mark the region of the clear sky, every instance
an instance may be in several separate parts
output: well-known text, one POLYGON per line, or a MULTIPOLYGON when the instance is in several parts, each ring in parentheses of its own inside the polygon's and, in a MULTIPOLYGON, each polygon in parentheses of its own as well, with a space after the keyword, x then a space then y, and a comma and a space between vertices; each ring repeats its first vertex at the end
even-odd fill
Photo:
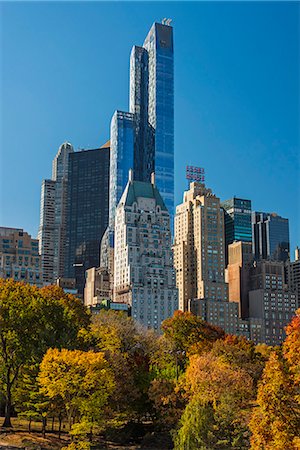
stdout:
POLYGON ((96 148, 108 140, 110 120, 115 109, 128 110, 129 84, 129 57, 132 44, 141 45, 152 23, 165 17, 173 19, 175 43, 175 198, 178 205, 187 186, 185 178, 185 165, 190 164, 202 166, 206 171, 206 184, 223 200, 235 196, 251 199, 254 210, 274 212, 289 218, 292 249, 300 244, 299 131, 299 18, 300 4, 296 2, 220 2, 149 2, 79 3, 14 2, 1 4, 1 108, 0 127, 1 163, 1 209, 0 226, 22 227, 36 237, 38 229, 41 179, 51 177, 51 164, 60 144, 67 139, 76 148, 96 148))

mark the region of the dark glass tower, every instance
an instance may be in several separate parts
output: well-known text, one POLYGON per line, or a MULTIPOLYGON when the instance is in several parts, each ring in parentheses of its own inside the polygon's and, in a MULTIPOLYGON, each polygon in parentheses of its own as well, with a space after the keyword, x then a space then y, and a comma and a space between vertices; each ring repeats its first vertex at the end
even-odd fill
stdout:
POLYGON ((101 149, 88 150, 72 153, 69 158, 67 206, 67 230, 65 268, 65 278, 76 278, 76 286, 80 294, 82 295, 85 281, 85 271, 92 267, 97 267, 99 264, 99 259, 100 243, 104 232, 108 224, 109 207, 109 146, 101 149))
POLYGON ((265 259, 281 261, 286 261, 289 257, 290 246, 289 241, 289 224, 288 219, 282 217, 274 213, 252 212, 252 219, 253 243, 253 252, 256 259, 265 259))

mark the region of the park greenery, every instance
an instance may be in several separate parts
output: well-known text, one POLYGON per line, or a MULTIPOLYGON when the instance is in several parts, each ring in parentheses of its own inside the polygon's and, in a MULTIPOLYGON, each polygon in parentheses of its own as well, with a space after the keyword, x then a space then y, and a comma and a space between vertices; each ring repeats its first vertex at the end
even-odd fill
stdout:
POLYGON ((145 329, 123 314, 105 310, 92 317, 78 299, 55 286, 40 288, 3 279, 0 283, 0 399, 5 408, 4 428, 11 428, 11 418, 16 415, 26 419, 30 431, 32 421, 41 421, 44 436, 51 421, 59 424, 58 433, 62 433, 61 423, 67 423, 70 437, 69 450, 96 448, 97 437, 110 438, 119 434, 121 443, 133 442, 141 436, 140 429, 152 436, 169 436, 169 442, 162 447, 180 450, 246 449, 261 450, 283 450, 300 448, 300 309, 286 329, 287 336, 283 345, 275 348, 255 344, 242 337, 229 335, 189 313, 177 312, 163 323, 161 335, 145 329))

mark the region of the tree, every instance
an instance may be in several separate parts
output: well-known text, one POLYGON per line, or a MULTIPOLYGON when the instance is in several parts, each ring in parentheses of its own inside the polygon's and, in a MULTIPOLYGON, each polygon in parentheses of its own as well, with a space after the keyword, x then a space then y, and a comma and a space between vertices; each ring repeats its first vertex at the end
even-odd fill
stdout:
MULTIPOLYGON (((287 336, 284 342, 283 347, 283 353, 286 360, 287 361, 297 389, 300 389, 300 309, 298 309, 295 316, 292 320, 290 324, 286 328, 286 332, 287 336)), ((300 404, 300 392, 298 392, 298 400, 300 404)))
POLYGON ((59 398, 64 406, 70 429, 74 420, 78 421, 83 420, 90 423, 94 420, 98 423, 102 420, 105 406, 109 397, 113 390, 114 384, 113 376, 108 364, 102 352, 96 353, 92 351, 85 352, 77 350, 55 349, 49 349, 46 353, 40 365, 40 372, 38 378, 41 393, 50 399, 59 398))
POLYGON ((190 364, 186 372, 186 390, 190 400, 180 422, 180 427, 175 437, 176 449, 218 449, 237 448, 241 449, 248 448, 249 433, 247 431, 247 422, 249 403, 252 391, 252 380, 245 370, 234 367, 221 356, 214 356, 212 351, 201 356, 193 355, 190 359, 190 364))
POLYGON ((261 381, 259 384, 257 398, 257 406, 252 415, 250 423, 250 428, 252 433, 251 442, 251 448, 257 450, 277 450, 296 449, 295 440, 298 436, 298 432, 300 428, 300 413, 299 404, 295 401, 293 380, 290 374, 286 362, 279 352, 273 351, 265 367, 261 381))
MULTIPOLYGON (((231 367, 245 370, 249 376, 251 376, 255 387, 262 374, 265 364, 265 358, 260 353, 256 351, 256 347, 254 343, 248 340, 243 336, 227 335, 224 339, 220 339, 214 342, 211 353, 215 356, 221 357, 226 362, 230 363, 231 367)), ((252 391, 256 396, 256 390, 252 391)))
POLYGON ((187 406, 180 421, 178 432, 174 435, 175 450, 205 450, 214 448, 217 441, 216 433, 216 427, 217 425, 214 416, 214 409, 210 403, 204 404, 195 397, 187 406))
POLYGON ((222 329, 209 324, 193 314, 189 312, 176 311, 173 317, 165 320, 162 324, 162 329, 165 335, 166 339, 172 343, 174 350, 190 354, 197 353, 208 349, 215 340, 224 338, 225 334, 222 329))
POLYGON ((6 401, 4 427, 11 427, 12 391, 18 379, 22 369, 27 365, 33 365, 40 362, 45 352, 50 346, 69 347, 76 345, 77 336, 80 328, 85 326, 89 322, 89 317, 83 307, 78 304, 79 300, 67 295, 59 288, 51 287, 46 290, 27 284, 16 282, 12 280, 0 280, 0 382, 6 401))
POLYGON ((156 344, 157 338, 153 332, 146 330, 137 324, 133 319, 129 318, 122 313, 117 313, 113 311, 101 311, 93 320, 90 330, 86 337, 90 344, 94 350, 104 352, 107 359, 113 371, 115 379, 115 390, 110 402, 111 407, 115 416, 127 421, 131 419, 139 419, 150 411, 151 405, 148 394, 151 379, 150 368, 150 359, 156 344))

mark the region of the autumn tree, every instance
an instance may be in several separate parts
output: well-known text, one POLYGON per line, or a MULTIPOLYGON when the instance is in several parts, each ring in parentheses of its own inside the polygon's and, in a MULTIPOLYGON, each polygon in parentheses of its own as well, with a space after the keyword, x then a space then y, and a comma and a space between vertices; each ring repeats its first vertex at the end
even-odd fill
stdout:
POLYGON ((65 347, 73 347, 76 343, 78 333, 80 328, 86 326, 89 321, 89 316, 79 300, 64 293, 62 289, 54 287, 39 290, 36 286, 15 282, 11 280, 0 280, 0 385, 5 397, 5 418, 3 426, 11 427, 12 394, 13 388, 19 380, 23 368, 27 365, 34 366, 40 362, 45 352, 50 346, 65 347))
POLYGON ((221 356, 214 356, 213 351, 204 354, 191 356, 189 366, 186 372, 186 391, 190 400, 180 422, 180 426, 175 438, 176 449, 183 449, 206 448, 217 449, 236 448, 243 449, 248 447, 247 421, 249 405, 253 387, 252 379, 245 370, 233 366, 221 356), (196 441, 200 447, 193 446, 196 441), (194 418, 189 420, 194 414, 194 418))
POLYGON ((115 389, 110 404, 113 410, 115 417, 119 417, 121 422, 140 418, 149 412, 151 405, 148 394, 149 387, 151 378, 150 373, 150 358, 153 353, 157 337, 152 331, 147 330, 140 326, 137 322, 121 313, 117 313, 113 311, 101 311, 93 320, 85 339, 90 342, 90 346, 96 351, 103 351, 114 373, 115 381, 115 389))
POLYGON ((286 362, 279 352, 273 351, 265 367, 261 381, 259 384, 257 398, 257 405, 253 412, 250 424, 250 428, 252 433, 251 442, 251 448, 257 450, 275 450, 296 449, 294 443, 300 428, 300 412, 299 405, 296 400, 293 381, 286 362))
POLYGON ((92 424, 93 421, 100 423, 103 418, 105 406, 114 386, 113 374, 102 352, 96 353, 92 351, 85 352, 77 350, 55 349, 49 349, 46 353, 41 363, 38 379, 41 389, 41 393, 50 399, 59 399, 64 406, 70 429, 74 420, 92 424))
POLYGON ((176 311, 173 317, 165 320, 162 324, 162 329, 166 337, 172 344, 174 349, 177 351, 185 352, 191 354, 196 353, 202 349, 207 349, 212 342, 225 336, 224 332, 221 328, 211 325, 204 321, 199 317, 189 312, 176 311))
POLYGON ((211 353, 215 356, 221 357, 222 359, 230 364, 232 368, 243 369, 252 378, 255 387, 262 374, 266 360, 261 353, 257 352, 255 344, 251 341, 242 336, 228 335, 224 339, 220 339, 214 342, 211 353))

